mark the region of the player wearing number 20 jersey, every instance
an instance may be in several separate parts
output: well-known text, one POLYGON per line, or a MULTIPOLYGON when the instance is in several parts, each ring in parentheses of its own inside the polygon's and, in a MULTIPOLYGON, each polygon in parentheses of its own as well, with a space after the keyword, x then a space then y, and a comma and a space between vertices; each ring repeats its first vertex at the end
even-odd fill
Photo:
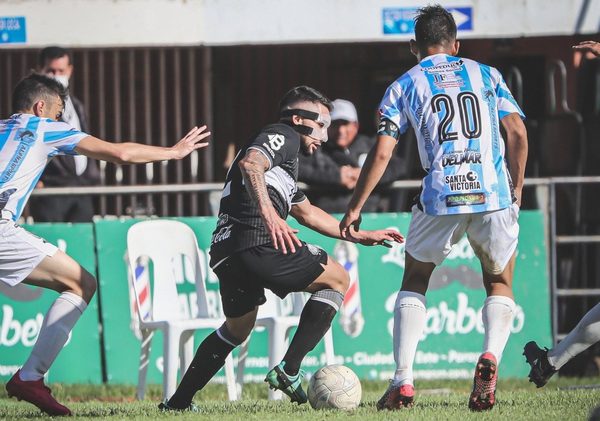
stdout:
POLYGON ((524 115, 511 94, 498 70, 472 60, 440 53, 428 56, 394 82, 388 89, 380 105, 381 120, 389 119, 403 134, 410 125, 415 128, 422 167, 428 172, 423 181, 419 204, 428 215, 464 214, 496 210, 509 207, 513 203, 512 185, 504 157, 505 144, 500 131, 499 120, 511 113, 517 113, 524 119, 524 115))
POLYGON ((413 405, 415 396, 413 367, 418 343, 427 323, 426 294, 433 270, 445 260, 454 246, 465 234, 481 264, 483 282, 487 296, 481 311, 484 333, 482 352, 476 364, 472 391, 467 406, 474 411, 488 410, 494 407, 498 367, 510 333, 510 328, 516 309, 513 298, 512 285, 519 231, 518 217, 528 150, 527 133, 523 121, 524 116, 497 70, 472 60, 457 57, 460 46, 456 24, 451 13, 439 5, 418 8, 415 18, 415 39, 410 39, 410 49, 419 63, 390 85, 380 105, 381 118, 377 142, 363 166, 355 191, 340 225, 343 234, 350 235, 361 220, 360 215, 364 203, 377 184, 388 164, 399 135, 412 126, 415 132, 422 166, 426 171, 419 199, 413 208, 405 249, 405 267, 402 284, 394 306, 394 356, 396 367, 393 380, 377 404, 377 409, 399 409, 413 405), (506 141, 501 137, 500 124, 504 130, 506 141))

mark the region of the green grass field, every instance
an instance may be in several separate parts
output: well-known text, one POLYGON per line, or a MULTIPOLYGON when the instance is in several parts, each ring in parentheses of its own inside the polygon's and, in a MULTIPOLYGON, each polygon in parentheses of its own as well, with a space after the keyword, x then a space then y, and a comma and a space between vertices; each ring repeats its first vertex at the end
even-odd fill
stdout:
MULTIPOLYGON (((560 378, 552 380, 544 389, 538 389, 524 380, 501 380, 498 389, 496 406, 492 411, 484 413, 471 413, 466 407, 471 384, 467 381, 418 381, 417 386, 416 405, 412 409, 393 412, 376 412, 375 403, 387 385, 382 382, 363 382, 363 400, 359 409, 350 412, 332 411, 315 411, 308 404, 298 406, 287 401, 273 402, 266 400, 267 388, 262 384, 250 384, 245 386, 243 400, 231 403, 227 401, 225 387, 220 385, 210 385, 196 397, 195 401, 201 409, 201 413, 165 414, 158 411, 157 405, 160 400, 160 390, 158 386, 150 387, 146 401, 137 401, 133 399, 135 388, 131 386, 52 385, 55 395, 70 407, 79 419, 118 419, 125 420, 169 418, 175 417, 179 420, 302 420, 306 421, 347 419, 364 420, 571 420, 586 420, 591 409, 600 404, 600 378, 571 379, 560 378)), ((7 397, 3 386, 0 392, 0 419, 13 420, 44 417, 36 408, 28 404, 7 397)))

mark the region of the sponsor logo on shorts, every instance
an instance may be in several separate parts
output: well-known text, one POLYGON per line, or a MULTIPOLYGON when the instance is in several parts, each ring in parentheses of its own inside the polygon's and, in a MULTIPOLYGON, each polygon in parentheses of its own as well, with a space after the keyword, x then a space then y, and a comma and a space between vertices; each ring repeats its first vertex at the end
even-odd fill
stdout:
POLYGON ((470 150, 464 150, 466 151, 454 152, 442 155, 442 167, 460 165, 464 163, 471 164, 481 164, 481 153, 476 151, 470 150))
POLYGON ((446 175, 444 179, 451 191, 481 190, 481 184, 479 180, 478 182, 478 177, 477 173, 473 171, 470 171, 465 174, 446 175))
POLYGON ((317 256, 321 255, 322 250, 320 247, 310 244, 307 243, 306 245, 309 252, 314 255, 317 256))
POLYGON ((468 193, 464 194, 458 194, 450 195, 446 196, 446 207, 465 206, 471 206, 473 205, 484 204, 486 200, 484 193, 468 193))

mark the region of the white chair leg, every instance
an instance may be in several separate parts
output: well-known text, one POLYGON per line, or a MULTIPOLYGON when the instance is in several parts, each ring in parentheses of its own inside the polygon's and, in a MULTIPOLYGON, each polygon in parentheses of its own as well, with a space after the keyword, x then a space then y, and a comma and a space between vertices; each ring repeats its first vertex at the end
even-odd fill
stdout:
POLYGON ((235 376, 234 371, 233 359, 230 353, 225 360, 224 368, 227 388, 228 397, 230 401, 238 400, 238 394, 235 376))
POLYGON ((182 377, 191 363, 193 359, 194 355, 194 330, 190 331, 186 331, 181 334, 179 356, 180 368, 180 376, 182 377))
POLYGON ((323 341, 324 339, 324 344, 326 361, 327 365, 330 365, 335 364, 335 356, 333 338, 332 333, 332 329, 331 326, 324 336, 323 341))
POLYGON ((168 328, 164 330, 163 341, 164 339, 163 348, 163 399, 166 399, 172 396, 176 389, 177 384, 178 352, 179 342, 181 333, 177 329, 168 328))
MULTIPOLYGON (((281 362, 281 360, 285 354, 285 351, 287 343, 287 336, 288 326, 278 323, 275 321, 268 327, 269 335, 269 369, 271 369, 281 362)), ((282 399, 283 395, 281 391, 275 391, 269 388, 268 395, 268 400, 278 400, 282 399)))
POLYGON ((136 399, 143 400, 145 395, 146 382, 147 378, 147 372, 150 359, 151 343, 153 338, 154 332, 146 329, 142 329, 142 336, 140 358, 138 372, 138 383, 136 393, 136 399))
POLYGON ((244 374, 250 339, 251 335, 249 335, 243 343, 239 346, 238 361, 236 375, 236 389, 238 398, 241 398, 242 394, 243 386, 244 382, 243 378, 244 374))

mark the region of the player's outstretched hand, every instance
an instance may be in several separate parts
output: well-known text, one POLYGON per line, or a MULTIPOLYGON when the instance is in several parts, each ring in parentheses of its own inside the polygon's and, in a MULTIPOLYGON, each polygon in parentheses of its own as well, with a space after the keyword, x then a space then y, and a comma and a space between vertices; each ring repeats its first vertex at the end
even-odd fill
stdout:
POLYGON ((200 142, 204 139, 208 137, 211 133, 210 131, 206 131, 207 126, 205 124, 204 126, 192 128, 188 133, 188 134, 181 139, 174 145, 170 148, 176 153, 173 159, 181 159, 185 157, 195 150, 208 146, 209 142, 200 142))
POLYGON ((600 42, 590 41, 583 41, 579 43, 579 44, 572 47, 573 49, 585 52, 590 52, 596 56, 596 57, 600 57, 600 42))
POLYGON ((341 221, 339 225, 340 233, 341 237, 347 240, 352 241, 357 239, 353 237, 359 230, 362 219, 361 217, 360 210, 359 212, 348 210, 345 214, 341 221))
POLYGON ((404 238, 399 231, 391 229, 385 229, 383 230, 379 230, 369 231, 361 230, 352 233, 353 240, 363 245, 370 246, 381 245, 390 248, 393 246, 387 242, 404 243, 404 238))
POLYGON ((280 250, 285 254, 287 254, 288 250, 295 254, 296 247, 301 247, 302 243, 295 234, 299 231, 290 227, 285 220, 280 217, 274 209, 262 215, 263 221, 275 249, 280 250))

